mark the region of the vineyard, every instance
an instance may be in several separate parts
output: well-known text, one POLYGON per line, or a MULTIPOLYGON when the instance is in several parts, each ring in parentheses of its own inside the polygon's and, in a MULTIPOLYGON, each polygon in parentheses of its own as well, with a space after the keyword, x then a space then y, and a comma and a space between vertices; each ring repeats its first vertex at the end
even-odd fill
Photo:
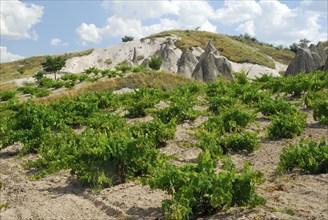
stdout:
MULTIPOLYGON (((49 102, 32 99, 20 101, 13 92, 5 91, 1 92, 0 119, 0 156, 2 161, 13 156, 4 156, 12 146, 21 145, 17 156, 26 171, 31 182, 43 181, 51 176, 69 171, 71 179, 83 189, 91 190, 89 197, 101 194, 106 190, 116 189, 133 183, 138 187, 151 187, 147 192, 158 191, 162 192, 161 203, 152 213, 140 210, 142 216, 129 212, 107 211, 107 216, 127 218, 145 218, 192 219, 209 216, 220 218, 236 218, 242 211, 244 216, 251 210, 258 210, 257 207, 265 207, 266 213, 280 213, 281 217, 312 218, 311 213, 302 213, 302 209, 297 207, 279 207, 280 201, 272 202, 268 192, 287 190, 278 182, 283 179, 287 185, 292 183, 287 179, 311 177, 320 178, 327 197, 328 149, 328 72, 318 71, 310 74, 300 74, 293 77, 277 78, 266 75, 251 81, 244 73, 236 74, 234 80, 228 82, 218 81, 207 84, 191 84, 171 89, 160 87, 141 87, 126 93, 118 93, 110 90, 100 91, 91 91, 75 97, 62 97, 49 102), (273 143, 280 146, 272 152, 272 157, 278 153, 279 162, 269 169, 267 164, 261 167, 258 163, 257 152, 269 150, 264 148, 273 143), (307 129, 317 129, 315 135, 307 133, 307 129)), ((59 81, 41 77, 38 81, 38 87, 21 87, 18 91, 40 97, 45 95, 48 88, 74 87, 77 81, 97 81, 98 74, 110 77, 114 77, 122 72, 134 70, 122 67, 120 73, 107 71, 100 73, 90 67, 87 73, 76 75, 67 75, 59 81)), ((4 215, 12 203, 2 198, 0 216, 4 215)), ((327 218, 327 208, 321 207, 320 213, 313 218, 323 219, 327 218)), ((0 178, 0 191, 9 186, 2 174, 0 178)), ((255 212, 248 215, 258 219, 264 218, 260 213, 255 212)), ((137 69, 135 73, 145 71, 137 69)), ((261 159, 270 162, 270 158, 261 159)), ((8 194, 3 198, 11 198, 8 194)))

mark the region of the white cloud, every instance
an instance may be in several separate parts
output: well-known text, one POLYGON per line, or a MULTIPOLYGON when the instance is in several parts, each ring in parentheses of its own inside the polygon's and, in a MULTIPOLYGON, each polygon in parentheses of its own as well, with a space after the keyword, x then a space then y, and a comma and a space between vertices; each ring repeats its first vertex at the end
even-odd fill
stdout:
POLYGON ((57 46, 61 44, 62 43, 61 39, 57 38, 53 38, 52 40, 51 38, 50 44, 54 46, 57 46))
POLYGON ((204 1, 179 1, 175 4, 177 4, 179 8, 178 20, 181 28, 184 29, 194 29, 199 26, 204 26, 209 23, 208 19, 213 16, 214 10, 209 4, 208 2, 204 1))
POLYGON ((160 31, 175 29, 194 29, 199 26, 201 30, 205 30, 215 32, 217 27, 210 22, 208 18, 212 17, 214 10, 206 1, 192 1, 188 2, 180 1, 171 1, 165 0, 161 1, 103 1, 102 6, 115 14, 107 19, 106 22, 102 27, 97 27, 93 24, 82 24, 76 30, 84 46, 88 43, 99 43, 103 38, 120 37, 127 35, 137 38, 141 38, 160 31), (143 24, 152 19, 156 19, 158 22, 146 25, 143 24), (170 15, 170 19, 166 17, 170 15))
POLYGON ((286 5, 278 1, 263 1, 263 0, 258 3, 261 5, 263 13, 262 15, 253 20, 256 31, 256 36, 261 39, 265 39, 267 42, 271 42, 275 44, 281 44, 285 45, 290 44, 299 40, 299 39, 306 38, 311 41, 316 42, 325 38, 327 39, 327 33, 324 32, 318 22, 320 14, 312 11, 307 11, 303 8, 299 8, 291 9, 286 5))
POLYGON ((141 27, 142 33, 141 35, 144 37, 144 36, 148 36, 152 34, 167 30, 178 29, 180 28, 178 21, 173 20, 165 18, 166 19, 160 19, 160 22, 156 24, 154 24, 147 26, 143 26, 141 27))
POLYGON ((113 16, 109 18, 108 18, 104 27, 100 28, 99 29, 98 33, 101 35, 109 37, 118 37, 127 35, 131 36, 130 35, 138 38, 142 36, 142 27, 141 22, 140 20, 132 19, 125 19, 117 16, 113 16))
POLYGON ((51 45, 54 46, 66 46, 70 44, 67 42, 63 42, 61 39, 57 38, 52 38, 50 42, 51 45))
POLYGON ((252 36, 255 36, 256 35, 255 30, 255 26, 253 21, 251 20, 249 21, 247 21, 239 25, 239 26, 235 29, 241 33, 246 33, 252 36))
POLYGON ((102 7, 115 14, 116 16, 129 19, 135 19, 140 20, 152 18, 158 18, 164 15, 172 14, 177 16, 179 8, 177 2, 173 1, 163 0, 158 1, 102 1, 102 7))
POLYGON ((9 62, 21 59, 25 58, 24 57, 19 55, 13 54, 7 51, 7 47, 3 46, 0 46, 0 62, 9 62))
POLYGON ((76 30, 81 39, 82 44, 93 43, 100 43, 102 39, 130 35, 136 38, 144 37, 157 32, 173 29, 195 29, 197 26, 201 30, 216 32, 218 28, 218 23, 225 25, 234 29, 239 33, 247 33, 263 41, 275 44, 280 44, 287 45, 297 41, 302 38, 306 38, 314 42, 325 39, 327 39, 327 27, 322 25, 322 19, 327 20, 327 1, 303 0, 298 7, 292 8, 278 0, 226 0, 221 8, 214 9, 209 3, 209 1, 174 1, 163 0, 159 1, 103 1, 102 6, 106 9, 111 12, 112 16, 108 17, 104 25, 99 26, 83 23, 76 30))
POLYGON ((306 38, 314 42, 325 39, 327 39, 327 26, 325 30, 319 25, 319 19, 323 16, 327 16, 327 1, 310 1, 308 0, 301 2, 299 7, 292 9, 285 4, 277 0, 273 0, 269 1, 265 0, 255 1, 234 1, 226 0, 223 7, 215 11, 213 19, 223 24, 234 25, 238 26, 234 29, 240 33, 247 33, 256 37, 260 40, 272 43, 277 45, 280 44, 287 45, 298 41, 299 39, 306 38))
POLYGON ((168 19, 160 19, 159 23, 147 26, 143 26, 141 20, 131 19, 126 19, 116 16, 112 16, 107 19, 106 24, 102 27, 98 28, 93 24, 87 24, 83 23, 77 30, 78 34, 79 34, 82 41, 82 45, 86 45, 89 43, 98 43, 104 38, 121 37, 126 36, 132 36, 136 38, 140 38, 160 31, 167 30, 175 29, 179 27, 178 23, 176 21, 168 19))
POLYGON ((32 29, 34 25, 40 22, 43 14, 43 7, 38 5, 25 3, 17 0, 13 0, 9 1, 1 1, 0 8, 0 28, 1 36, 8 39, 32 39, 37 40, 38 37, 34 29, 32 29))
POLYGON ((216 10, 213 16, 213 19, 223 24, 233 24, 247 21, 251 19, 253 19, 262 14, 262 9, 260 5, 254 0, 240 1, 226 0, 223 7, 216 10))
POLYGON ((82 41, 82 45, 86 45, 89 42, 96 43, 100 43, 102 39, 102 38, 99 32, 101 30, 98 28, 93 24, 89 24, 83 23, 75 30, 77 32, 80 37, 80 38, 82 41))
POLYGON ((208 21, 204 21, 206 22, 202 24, 199 29, 200 30, 212 32, 214 32, 215 34, 217 27, 211 23, 207 20, 208 21))

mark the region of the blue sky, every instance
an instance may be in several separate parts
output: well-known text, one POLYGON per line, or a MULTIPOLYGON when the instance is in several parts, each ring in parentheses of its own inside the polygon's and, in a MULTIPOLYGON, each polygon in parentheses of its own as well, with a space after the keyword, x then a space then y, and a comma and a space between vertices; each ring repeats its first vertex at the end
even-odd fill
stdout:
POLYGON ((132 35, 137 39, 160 31, 174 29, 194 29, 199 26, 200 29, 230 35, 237 35, 245 33, 255 36, 258 40, 276 45, 282 45, 286 46, 303 38, 307 38, 315 43, 321 40, 327 40, 328 4, 326 0, 305 0, 297 1, 259 0, 191 1, 166 0, 148 1, 44 1, 40 0, 34 1, 0 0, 1 32, 0 57, 2 63, 26 57, 41 55, 62 53, 102 47, 121 42, 121 36, 132 35))

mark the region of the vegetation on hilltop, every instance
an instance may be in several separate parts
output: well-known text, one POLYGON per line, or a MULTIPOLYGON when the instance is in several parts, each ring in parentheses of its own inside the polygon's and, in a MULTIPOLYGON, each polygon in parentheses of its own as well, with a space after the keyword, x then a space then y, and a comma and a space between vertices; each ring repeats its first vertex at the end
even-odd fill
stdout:
MULTIPOLYGON (((47 56, 34 56, 36 57, 32 57, 15 61, 13 62, 4 63, 0 63, 0 82, 4 82, 16 79, 28 77, 33 75, 38 71, 42 69, 41 67, 41 63, 45 62, 47 56), (20 73, 22 68, 25 70, 23 74, 20 73)), ((65 60, 74 57, 83 56, 92 53, 93 49, 89 49, 89 50, 67 53, 59 55, 57 56, 65 60)))
POLYGON ((282 45, 275 47, 271 44, 265 43, 259 41, 254 37, 249 36, 251 35, 245 34, 244 35, 234 36, 229 36, 232 38, 236 40, 256 48, 258 51, 271 57, 276 61, 288 65, 294 57, 295 54, 289 49, 283 47, 282 45))
POLYGON ((245 62, 257 64, 266 66, 271 68, 275 68, 275 63, 267 56, 271 57, 277 61, 288 65, 294 56, 294 53, 288 50, 274 48, 266 44, 261 43, 257 41, 243 41, 239 40, 234 37, 204 31, 188 30, 174 30, 170 31, 166 31, 156 34, 150 36, 149 38, 160 37, 167 36, 172 34, 176 35, 181 38, 176 43, 177 47, 182 48, 180 49, 187 48, 193 46, 201 46, 204 50, 209 40, 213 40, 213 43, 222 55, 226 57, 230 60, 234 62, 241 63, 245 62))

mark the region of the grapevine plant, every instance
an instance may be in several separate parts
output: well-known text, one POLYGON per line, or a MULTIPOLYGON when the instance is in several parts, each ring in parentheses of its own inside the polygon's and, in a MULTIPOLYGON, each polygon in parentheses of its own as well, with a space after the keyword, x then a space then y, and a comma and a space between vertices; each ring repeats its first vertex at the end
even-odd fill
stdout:
POLYGON ((311 173, 315 174, 322 173, 328 173, 328 146, 326 142, 322 139, 318 144, 316 141, 303 139, 300 143, 296 144, 290 144, 284 148, 280 156, 280 161, 277 170, 280 173, 286 173, 291 172, 296 169, 297 169, 304 173, 311 173))
POLYGON ((254 206, 265 203, 264 199, 257 195, 255 191, 255 185, 262 182, 262 174, 257 172, 252 172, 249 164, 244 164, 244 168, 241 174, 238 174, 231 161, 227 160, 223 166, 224 170, 218 173, 216 171, 217 162, 212 158, 209 151, 205 151, 204 153, 200 154, 195 165, 188 164, 178 168, 168 163, 162 165, 160 169, 157 169, 152 177, 145 181, 153 188, 165 190, 168 194, 172 195, 172 199, 163 200, 162 206, 166 219, 187 219, 206 215, 210 215, 220 211, 226 210, 235 205, 242 206, 254 206))

